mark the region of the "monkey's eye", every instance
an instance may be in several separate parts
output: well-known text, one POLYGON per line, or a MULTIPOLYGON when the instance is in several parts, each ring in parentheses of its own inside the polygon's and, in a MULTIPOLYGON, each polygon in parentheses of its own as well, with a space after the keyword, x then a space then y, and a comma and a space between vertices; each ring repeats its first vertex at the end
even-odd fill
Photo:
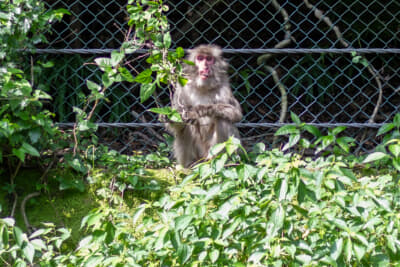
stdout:
POLYGON ((205 58, 205 56, 203 55, 198 55, 196 59, 199 61, 203 61, 205 58))
POLYGON ((211 62, 211 64, 214 60, 214 57, 212 56, 207 56, 206 59, 207 62, 211 62))
POLYGON ((213 63, 214 61, 214 57, 210 55, 197 55, 196 60, 199 61, 204 61, 204 60, 208 62, 209 63, 213 63))

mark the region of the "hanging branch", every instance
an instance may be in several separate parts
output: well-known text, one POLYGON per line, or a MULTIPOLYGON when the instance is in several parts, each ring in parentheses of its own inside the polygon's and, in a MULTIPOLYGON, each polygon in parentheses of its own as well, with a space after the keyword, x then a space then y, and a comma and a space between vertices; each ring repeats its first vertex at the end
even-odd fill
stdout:
MULTIPOLYGON (((338 26, 334 26, 332 22, 329 17, 325 16, 322 11, 314 6, 315 5, 310 4, 308 0, 303 0, 307 8, 314 11, 314 15, 317 19, 321 20, 331 28, 333 29, 337 38, 343 47, 347 48, 351 46, 350 45, 347 41, 344 40, 341 32, 338 26)), ((368 63, 366 66, 368 70, 375 80, 379 89, 379 94, 377 102, 373 112, 368 122, 369 123, 374 123, 375 119, 376 116, 379 110, 379 108, 382 102, 383 92, 383 90, 378 71, 374 69, 372 65, 368 63)), ((362 55, 357 55, 362 57, 363 59, 367 61, 367 59, 362 55)))
MULTIPOLYGON (((281 94, 281 110, 279 122, 282 123, 285 121, 287 114, 287 109, 288 105, 287 98, 287 94, 285 86, 281 82, 278 74, 271 65, 266 65, 266 62, 276 54, 265 54, 258 57, 257 61, 258 65, 263 65, 266 70, 271 73, 272 76, 275 83, 279 89, 281 94)), ((274 46, 275 49, 283 48, 287 46, 294 40, 291 35, 291 31, 290 30, 291 26, 289 22, 289 17, 287 11, 283 8, 280 5, 276 0, 272 0, 272 4, 276 10, 280 12, 284 20, 283 26, 284 24, 285 35, 284 39, 274 46)))

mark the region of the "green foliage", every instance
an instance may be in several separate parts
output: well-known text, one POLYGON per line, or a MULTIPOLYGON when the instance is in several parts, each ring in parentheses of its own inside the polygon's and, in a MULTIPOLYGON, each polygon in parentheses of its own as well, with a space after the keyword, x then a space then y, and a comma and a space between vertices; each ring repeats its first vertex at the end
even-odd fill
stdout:
MULTIPOLYGON (((148 172, 143 168, 148 156, 131 157, 120 155, 113 151, 100 153, 92 161, 105 167, 112 176, 111 185, 104 185, 96 193, 105 202, 82 219, 81 228, 87 230, 74 249, 58 250, 56 246, 42 247, 40 251, 25 246, 13 246, 21 262, 30 263, 78 266, 304 266, 384 266, 400 263, 399 217, 400 207, 397 200, 400 193, 398 183, 398 170, 394 161, 387 161, 384 168, 370 169, 371 162, 395 158, 400 154, 398 139, 389 139, 386 145, 388 152, 373 153, 366 157, 343 157, 332 153, 314 158, 303 157, 295 153, 285 153, 277 149, 267 151, 264 144, 257 144, 251 152, 247 153, 235 138, 212 148, 209 160, 199 164, 176 185, 170 186, 167 192, 145 199, 132 210, 120 209, 127 195, 141 188, 148 190, 158 190, 155 182, 139 182, 148 172)), ((302 123, 296 115, 291 115, 296 127, 286 127, 279 129, 279 134, 297 135, 304 131, 318 135, 317 130, 302 123)), ((19 236, 14 240, 25 240, 29 244, 31 237, 27 238, 17 229, 8 228, 7 234, 2 234, 3 247, 10 247, 11 235, 19 236)), ((45 233, 42 239, 62 243, 67 236, 52 231, 56 238, 49 238, 45 233)), ((389 129, 398 131, 397 116, 392 127, 384 126, 379 133, 393 135, 389 129)), ((0 257, 7 260, 15 255, 8 250, 0 251, 0 257)), ((335 128, 330 133, 335 137, 343 128, 335 128)), ((96 181, 96 172, 91 172, 89 181, 96 181)), ((322 141, 318 141, 313 149, 318 150, 322 141)), ((153 157, 153 161, 162 161, 162 157, 153 157)))
POLYGON ((370 163, 375 162, 379 167, 379 164, 386 165, 391 164, 398 171, 400 171, 400 130, 399 132, 400 126, 400 114, 396 114, 392 122, 384 125, 378 130, 377 136, 385 135, 383 139, 383 143, 377 147, 375 152, 371 154, 367 155, 363 162, 366 163, 370 163))
MULTIPOLYGON (((86 98, 84 108, 73 107, 76 114, 76 122, 73 133, 75 139, 74 154, 76 160, 81 161, 81 159, 75 154, 85 148, 81 141, 93 136, 93 132, 97 130, 97 126, 90 122, 93 115, 100 101, 106 101, 105 92, 114 82, 134 82, 142 84, 140 91, 140 99, 143 103, 155 93, 157 87, 162 87, 162 84, 169 86, 178 83, 176 82, 185 83, 185 79, 182 76, 182 67, 180 63, 184 55, 184 51, 180 46, 174 51, 169 50, 172 41, 169 31, 169 25, 166 17, 163 13, 168 11, 168 6, 164 5, 162 1, 149 1, 143 0, 137 1, 129 0, 127 10, 130 18, 128 22, 129 28, 125 41, 121 46, 119 51, 113 51, 110 57, 101 57, 94 60, 103 73, 101 80, 101 84, 88 80, 86 83, 90 93, 86 98), (129 70, 125 67, 126 63, 125 61, 126 55, 144 48, 148 49, 146 62, 150 64, 150 68, 144 70, 135 77, 131 75, 129 70), (134 36, 129 36, 134 29, 134 36)), ((168 108, 162 109, 151 109, 156 112, 167 115, 167 117, 174 121, 181 121, 179 113, 168 108)))
POLYGON ((276 136, 289 135, 289 139, 282 149, 284 151, 297 146, 301 149, 315 149, 315 155, 321 152, 325 155, 332 153, 335 155, 344 155, 349 153, 351 146, 354 146, 355 139, 350 137, 345 136, 341 137, 337 136, 347 128, 343 126, 336 127, 333 129, 328 129, 328 133, 326 136, 322 135, 318 128, 312 125, 308 125, 300 121, 299 117, 291 111, 291 118, 295 125, 286 125, 280 128, 275 134, 276 136), (317 139, 313 143, 306 138, 302 138, 302 132, 307 132, 317 139))
POLYGON ((39 261, 44 266, 52 266, 55 262, 54 257, 61 251, 63 242, 70 237, 70 232, 66 229, 62 228, 56 230, 54 225, 50 223, 43 224, 43 227, 28 235, 22 231, 19 227, 15 225, 14 219, 10 218, 0 219, 0 261, 7 266, 27 266, 39 261))
POLYGON ((50 30, 50 23, 56 20, 60 20, 64 14, 69 14, 67 10, 61 9, 46 12, 43 1, 33 0, 20 0, 16 1, 4 0, 0 4, 0 59, 1 61, 5 60, 6 62, 15 61, 19 56, 16 49, 34 49, 34 46, 40 43, 47 42, 44 33, 50 30))
MULTIPOLYGON (((36 157, 40 156, 40 152, 43 148, 48 147, 49 140, 58 132, 53 126, 51 118, 52 114, 49 111, 42 109, 42 100, 47 100, 52 98, 43 91, 35 87, 31 78, 24 73, 21 69, 23 63, 20 50, 25 49, 32 49, 36 43, 45 41, 44 33, 49 30, 49 22, 62 17, 67 11, 63 10, 51 11, 45 11, 42 1, 30 0, 24 1, 1 1, 0 6, 0 62, 2 62, 2 67, 0 67, 0 101, 1 105, 0 112, 0 163, 6 158, 15 158, 23 162, 27 155, 36 157)), ((44 67, 51 67, 51 63, 43 64, 44 67)), ((13 159, 8 162, 13 166, 13 159)))

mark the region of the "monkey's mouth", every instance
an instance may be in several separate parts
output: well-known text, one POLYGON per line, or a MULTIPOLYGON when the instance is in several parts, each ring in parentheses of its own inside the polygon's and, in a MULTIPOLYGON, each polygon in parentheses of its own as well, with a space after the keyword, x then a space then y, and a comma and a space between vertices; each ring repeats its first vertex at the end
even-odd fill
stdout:
POLYGON ((209 75, 209 72, 207 71, 200 71, 199 73, 199 77, 203 80, 204 80, 208 79, 209 75))

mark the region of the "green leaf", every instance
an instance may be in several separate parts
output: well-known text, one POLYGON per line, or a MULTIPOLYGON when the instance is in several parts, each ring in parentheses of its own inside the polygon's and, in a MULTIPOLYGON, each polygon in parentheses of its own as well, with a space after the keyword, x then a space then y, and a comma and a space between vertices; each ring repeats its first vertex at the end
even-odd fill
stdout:
POLYGON ((105 227, 106 234, 105 241, 104 239, 105 244, 109 244, 113 241, 114 241, 116 231, 116 227, 110 222, 106 222, 106 229, 105 227))
POLYGON ((154 92, 156 88, 156 84, 154 83, 150 83, 148 84, 142 84, 141 88, 140 89, 140 99, 141 103, 144 103, 154 92))
POLYGON ((282 149, 282 151, 285 151, 290 148, 294 146, 299 142, 300 138, 300 134, 294 134, 296 135, 291 135, 290 134, 288 143, 286 143, 282 149))
POLYGON ((345 130, 347 128, 344 126, 337 126, 339 127, 335 127, 332 131, 332 134, 336 136, 337 135, 345 130))
POLYGON ((371 256, 371 266, 381 267, 385 267, 390 266, 390 260, 388 255, 382 254, 376 254, 371 256))
POLYGON ((0 246, 1 248, 1 243, 7 250, 9 239, 9 235, 8 230, 6 226, 7 225, 0 225, 0 235, 1 239, 0 246))
POLYGON ((118 71, 124 79, 124 81, 126 81, 132 83, 134 82, 134 77, 132 75, 126 68, 121 67, 117 69, 119 70, 118 71))
POLYGON ((186 244, 181 244, 178 248, 177 254, 178 252, 179 261, 181 265, 184 265, 189 258, 191 257, 192 253, 192 251, 190 247, 186 244))
POLYGON ((145 210, 147 205, 146 204, 142 204, 137 208, 136 209, 132 217, 132 224, 135 225, 136 225, 139 219, 140 218, 141 218, 143 213, 144 213, 145 210))
POLYGON ((33 156, 40 157, 40 154, 38 150, 29 144, 24 142, 21 147, 24 151, 24 152, 33 156))
POLYGON ((34 254, 35 254, 35 250, 33 246, 33 245, 28 242, 23 248, 22 251, 25 258, 31 263, 33 262, 34 254))
POLYGON ((379 152, 375 152, 370 154, 364 159, 363 163, 369 163, 374 161, 378 161, 388 157, 389 156, 385 153, 379 152))
POLYGON ((298 128, 294 125, 284 125, 276 131, 275 136, 285 135, 292 134, 300 134, 300 132, 298 128))
POLYGON ((355 139, 348 137, 340 137, 339 139, 338 137, 336 141, 339 146, 347 153, 349 153, 350 149, 349 143, 351 143, 355 141, 355 139))
POLYGON ((168 48, 166 49, 170 48, 172 40, 171 41, 171 37, 170 32, 166 32, 168 33, 165 33, 163 37, 164 43, 164 48, 168 48))
POLYGON ((88 226, 86 227, 89 227, 95 224, 98 224, 104 216, 102 213, 93 213, 95 214, 90 214, 87 219, 86 225, 88 226))
POLYGON ((97 58, 94 60, 99 67, 102 71, 106 71, 112 68, 111 59, 112 58, 108 58, 100 57, 101 58, 97 58))
POLYGON ((96 92, 96 93, 100 91, 101 91, 101 86, 97 84, 96 83, 89 80, 88 79, 86 83, 88 88, 88 89, 92 91, 92 92, 96 92))
POLYGON ((19 227, 15 226, 13 229, 13 235, 15 239, 16 243, 19 247, 21 247, 24 240, 24 236, 22 235, 24 235, 22 231, 19 227))
POLYGON ((166 238, 169 228, 168 230, 168 227, 164 227, 159 233, 159 234, 155 242, 154 246, 154 250, 157 251, 163 248, 165 244, 166 241, 169 241, 164 239, 166 238))
POLYGON ((241 145, 241 141, 239 139, 232 136, 225 142, 226 147, 226 151, 229 156, 231 156, 240 146, 242 149, 241 145))
POLYGON ((393 123, 395 126, 395 127, 400 128, 400 113, 398 113, 394 116, 393 123))
POLYGON ((339 228, 345 231, 349 231, 349 228, 344 220, 336 218, 335 217, 332 221, 332 223, 338 227, 339 228))
POLYGON ((291 112, 290 111, 290 115, 292 120, 295 124, 299 125, 301 124, 301 120, 300 119, 295 113, 291 112))
POLYGON ((396 157, 399 157, 400 153, 400 144, 392 144, 388 146, 389 151, 396 157))
POLYGON ((183 77, 179 76, 178 79, 179 84, 183 87, 187 84, 188 81, 189 80, 183 77))
POLYGON ((33 245, 34 249, 39 251, 42 250, 47 250, 48 248, 43 240, 39 239, 34 239, 29 242, 33 245))
POLYGON ((279 200, 280 202, 286 199, 286 196, 288 188, 288 183, 286 178, 283 178, 281 182, 281 184, 279 192, 279 200))
POLYGON ((175 231, 179 231, 187 228, 190 224, 193 219, 193 216, 191 215, 182 215, 174 219, 175 225, 175 231))
POLYGON ((176 109, 174 109, 169 106, 161 108, 150 108, 149 111, 159 114, 166 115, 170 121, 177 122, 183 122, 181 117, 179 113, 176 109))
POLYGON ((35 128, 31 129, 28 133, 30 139, 32 143, 37 143, 39 140, 41 136, 41 132, 40 128, 35 128))
POLYGON ((353 243, 353 250, 355 255, 358 260, 358 261, 362 261, 361 260, 364 256, 366 252, 366 247, 363 246, 356 243, 353 243))
POLYGON ((394 237, 390 235, 387 235, 386 238, 386 243, 389 249, 394 253, 398 252, 397 251, 396 244, 395 246, 396 241, 394 237))
POLYGON ((220 253, 218 249, 213 249, 209 254, 210 259, 212 263, 218 262, 217 261, 220 255, 220 253))
POLYGON ((177 47, 176 50, 176 54, 178 58, 183 58, 184 56, 184 49, 181 47, 177 47))
POLYGON ((88 169, 87 169, 83 160, 79 158, 75 158, 75 159, 67 161, 69 166, 70 166, 77 171, 84 174, 87 173, 88 169))
POLYGON ((308 265, 311 261, 312 259, 310 255, 302 254, 298 255, 297 256, 296 254, 295 259, 305 265, 308 265))
POLYGON ((14 149, 12 149, 12 154, 16 156, 23 162, 24 162, 25 156, 25 150, 21 148, 17 149, 12 148, 14 149))
POLYGON ((221 143, 214 145, 210 150, 209 154, 212 156, 218 155, 225 147, 225 143, 221 143))
POLYGON ((120 64, 120 62, 124 59, 125 55, 124 53, 117 51, 113 50, 111 54, 111 58, 110 62, 113 67, 118 66, 116 65, 120 64))
POLYGON ((316 127, 312 125, 305 125, 304 124, 303 129, 310 133, 314 136, 316 137, 320 137, 321 135, 321 134, 317 127, 316 127))
POLYGON ((393 158, 392 161, 393 166, 399 171, 400 171, 400 157, 395 157, 397 158, 393 158))
POLYGON ((343 248, 343 240, 344 239, 340 238, 336 240, 335 241, 332 245, 330 249, 330 257, 336 261, 338 259, 342 252, 343 248))
POLYGON ((91 255, 86 261, 84 267, 101 266, 105 259, 105 257, 103 256, 95 255, 91 255))
POLYGON ((387 123, 389 124, 384 124, 384 125, 380 127, 377 133, 377 136, 379 136, 388 132, 392 130, 395 126, 393 123, 387 123))
POLYGON ((352 242, 350 237, 348 237, 345 242, 344 253, 345 258, 346 262, 350 262, 352 255, 352 242))
POLYGON ((149 111, 159 114, 167 115, 171 113, 172 112, 172 108, 168 106, 169 107, 157 108, 150 108, 149 111))
POLYGON ((136 82, 144 84, 148 84, 152 82, 152 71, 151 69, 147 69, 143 71, 133 80, 136 82))
POLYGON ((274 212, 273 212, 271 220, 273 224, 274 228, 273 229, 273 233, 275 236, 278 232, 283 226, 285 218, 285 211, 282 205, 280 204, 274 212))

